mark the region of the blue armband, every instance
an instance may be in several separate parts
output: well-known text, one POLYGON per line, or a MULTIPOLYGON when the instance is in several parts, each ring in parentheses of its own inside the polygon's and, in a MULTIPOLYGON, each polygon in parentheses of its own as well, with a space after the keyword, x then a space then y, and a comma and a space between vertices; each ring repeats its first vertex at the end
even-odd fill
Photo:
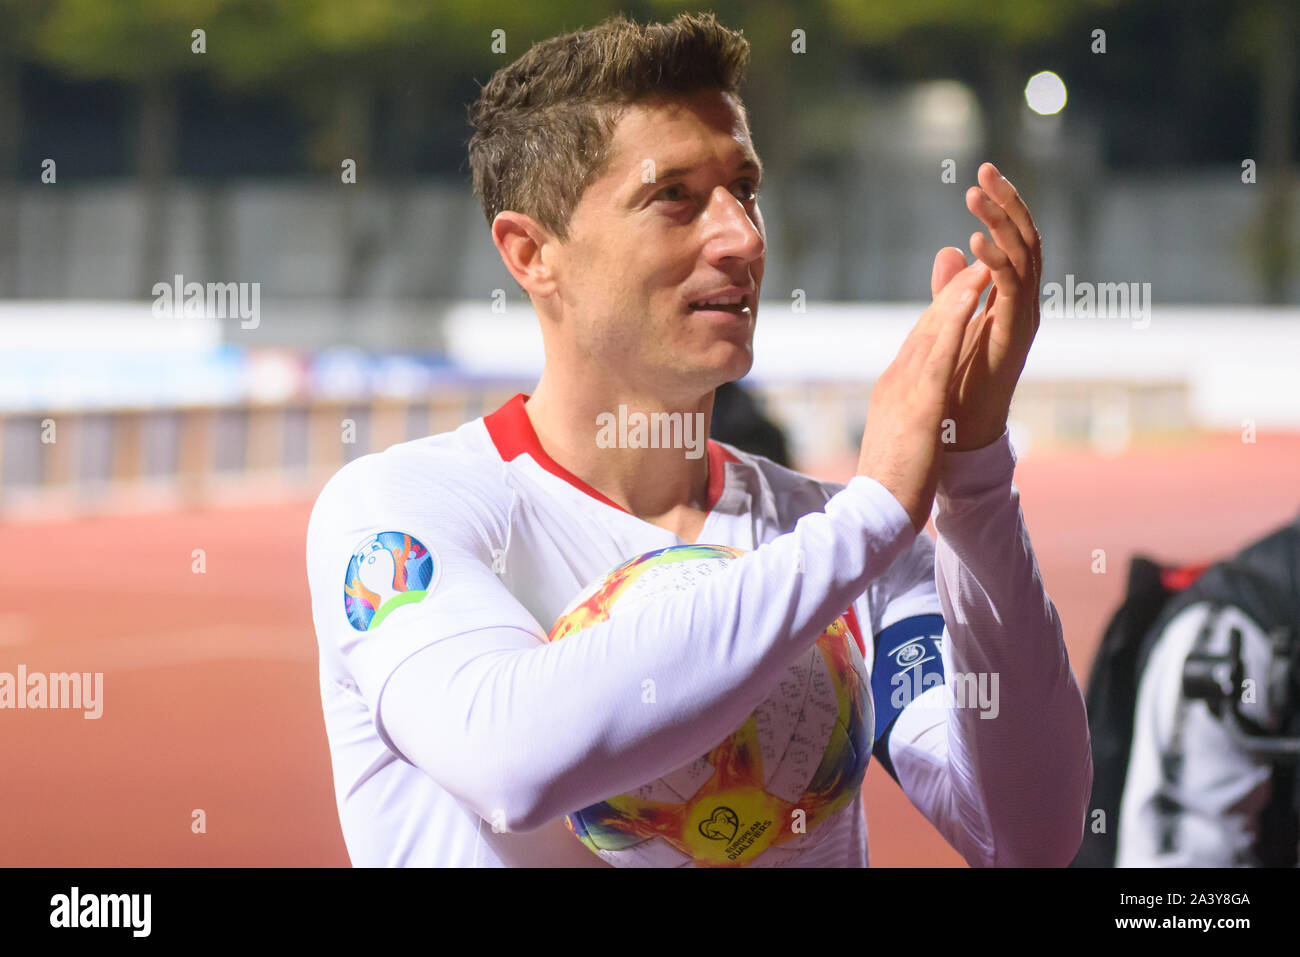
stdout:
POLYGON ((888 735, 895 721, 904 708, 931 687, 944 684, 945 678, 941 654, 941 645, 945 622, 941 614, 929 614, 910 617, 895 623, 876 635, 874 641, 875 655, 871 681, 875 719, 875 742, 873 753, 889 774, 897 780, 888 752, 888 735))

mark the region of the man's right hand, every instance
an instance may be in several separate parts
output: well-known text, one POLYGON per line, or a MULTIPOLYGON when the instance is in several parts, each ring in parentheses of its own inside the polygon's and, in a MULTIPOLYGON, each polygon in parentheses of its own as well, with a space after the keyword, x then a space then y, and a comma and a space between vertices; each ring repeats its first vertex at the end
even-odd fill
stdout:
POLYGON ((938 481, 941 430, 948 394, 966 327, 974 313, 980 295, 991 279, 990 269, 978 260, 958 273, 940 292, 914 326, 894 359, 872 388, 857 474, 871 477, 888 489, 907 511, 915 529, 920 532, 928 521, 938 481))

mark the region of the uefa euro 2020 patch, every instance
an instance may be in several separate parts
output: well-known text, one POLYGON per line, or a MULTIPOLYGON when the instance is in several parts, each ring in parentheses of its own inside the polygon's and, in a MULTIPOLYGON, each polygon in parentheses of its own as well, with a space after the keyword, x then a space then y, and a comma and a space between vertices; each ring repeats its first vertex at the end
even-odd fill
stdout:
POLYGON ((376 629, 391 612, 402 605, 419 602, 426 596, 432 585, 435 569, 434 557, 424 545, 408 533, 386 531, 368 537, 357 546, 348 565, 345 582, 345 610, 352 627, 361 632, 376 629))

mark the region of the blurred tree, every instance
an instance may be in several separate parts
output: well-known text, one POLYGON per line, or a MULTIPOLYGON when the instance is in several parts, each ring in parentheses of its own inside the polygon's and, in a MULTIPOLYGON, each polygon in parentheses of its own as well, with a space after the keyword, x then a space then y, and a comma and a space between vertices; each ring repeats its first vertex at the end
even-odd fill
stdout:
MULTIPOLYGON (((23 104, 20 92, 20 71, 24 62, 34 57, 34 37, 43 6, 40 0, 4 0, 0 10, 6 29, 0 33, 0 223, 15 224, 17 220, 17 181, 35 176, 35 171, 20 171, 18 167, 24 124, 23 104)), ((18 296, 18 271, 21 231, 17 228, 0 229, 0 298, 18 296)))
POLYGON ((1024 107, 1019 88, 1031 71, 1029 56, 1048 50, 1077 65, 1096 59, 1088 51, 1088 36, 1094 27, 1109 28, 1107 68, 1080 72, 1079 87, 1094 86, 1099 117, 1108 123, 1112 143, 1139 165, 1179 165, 1227 159, 1243 148, 1241 123, 1255 132, 1259 177, 1259 214, 1247 247, 1261 281, 1263 301, 1285 303, 1295 276, 1297 253, 1293 236, 1297 92, 1297 51, 1300 47, 1300 17, 1294 0, 1242 0, 1229 4, 1189 4, 1178 0, 1008 0, 995 4, 971 0, 915 0, 907 5, 856 0, 827 0, 845 33, 866 49, 904 48, 919 70, 932 74, 946 60, 960 71, 965 47, 974 46, 978 52, 969 77, 978 89, 985 117, 986 151, 1023 186, 1032 188, 1033 167, 1019 165, 1015 131, 1024 107), (1256 99, 1243 102, 1231 81, 1239 74, 1252 78, 1256 99))
POLYGON ((1294 170, 1297 100, 1297 52, 1300 48, 1300 16, 1293 0, 1245 0, 1235 6, 1229 46, 1235 56, 1251 66, 1257 82, 1260 108, 1257 167, 1259 198, 1257 220, 1250 245, 1265 302, 1278 305, 1286 304, 1300 257, 1293 237, 1294 198, 1296 178, 1294 170))
MULTIPOLYGON (((1016 163, 1016 133, 1024 110, 1021 86, 1046 55, 1078 65, 1086 60, 1091 27, 1112 26, 1111 46, 1122 36, 1128 52, 1079 77, 1081 92, 1100 91, 1094 111, 1108 123, 1126 122, 1124 149, 1133 157, 1213 155, 1235 151, 1248 128, 1258 134, 1261 216, 1252 247, 1269 300, 1283 298, 1296 254, 1289 245, 1296 96, 1296 14, 1294 0, 1249 0, 1214 8, 1163 0, 1140 4, 1118 0, 918 0, 816 0, 802 5, 785 0, 719 0, 710 6, 725 25, 745 31, 753 50, 745 97, 758 147, 771 173, 767 206, 781 223, 782 241, 798 256, 802 213, 780 187, 810 153, 822 156, 845 181, 856 173, 841 156, 852 125, 815 119, 815 104, 841 102, 864 82, 852 66, 887 64, 904 80, 946 76, 967 80, 979 93, 986 136, 985 152, 1028 188, 1030 170, 1016 163), (1254 75, 1260 100, 1223 116, 1223 80, 1234 69, 1235 81, 1254 75), (1153 130, 1174 136, 1174 144, 1157 145, 1153 130), (803 56, 793 48, 797 33, 807 45, 803 56), (1212 107, 1197 104, 1217 91, 1212 107)), ((74 79, 111 81, 129 87, 137 101, 133 163, 146 189, 144 245, 138 282, 146 291, 162 269, 167 183, 173 173, 180 131, 179 90, 207 84, 231 102, 257 94, 285 100, 308 126, 307 156, 314 171, 337 178, 344 156, 358 162, 358 188, 385 179, 395 182, 389 227, 379 230, 392 242, 409 207, 405 193, 416 172, 456 161, 464 171, 465 105, 491 73, 543 38, 596 23, 618 10, 639 21, 662 20, 699 6, 664 0, 580 0, 523 4, 508 0, 163 0, 0 0, 6 28, 0 36, 0 173, 14 175, 23 123, 18 88, 21 63, 36 61, 74 79), (190 51, 194 29, 206 30, 207 53, 190 51)), ((341 293, 357 294, 366 287, 366 263, 376 241, 358 220, 347 261, 339 271, 341 293)), ((433 291, 456 263, 432 264, 425 286, 433 291)), ((449 236, 464 225, 448 222, 449 236)))
POLYGON ((113 4, 97 0, 47 0, 34 41, 44 60, 74 77, 115 79, 132 88, 137 99, 137 120, 134 147, 135 167, 144 187, 143 242, 136 283, 140 297, 146 296, 154 283, 162 279, 168 185, 173 170, 178 124, 176 92, 178 77, 203 69, 201 55, 192 51, 192 31, 211 25, 221 5, 220 0, 119 0, 113 4))
MULTIPOLYGON (((411 205, 409 200, 422 145, 428 142, 431 121, 438 119, 443 92, 476 72, 486 74, 520 55, 535 40, 600 20, 614 5, 584 0, 567 5, 560 14, 552 6, 485 0, 453 0, 435 5, 423 0, 372 0, 364 5, 347 0, 236 0, 223 6, 223 23, 235 39, 209 47, 215 77, 231 90, 284 89, 308 119, 311 130, 308 161, 315 170, 337 178, 344 157, 357 163, 357 184, 344 195, 342 227, 348 249, 340 268, 338 294, 347 299, 362 296, 371 283, 370 266, 380 259, 382 243, 400 241, 411 205), (366 227, 357 214, 355 197, 365 185, 382 180, 389 186, 389 214, 382 229, 366 227), (381 153, 377 134, 382 117, 394 128, 381 153)), ((457 262, 429 263, 421 284, 429 292, 448 287, 457 262)), ((447 222, 449 236, 460 237, 464 223, 447 222)), ((457 129, 467 141, 469 132, 462 122, 457 129)))
MULTIPOLYGON (((191 76, 205 78, 231 95, 266 91, 283 92, 309 120, 309 161, 314 169, 338 176, 343 158, 355 160, 361 185, 376 172, 374 150, 375 117, 386 100, 398 129, 395 154, 383 158, 385 171, 407 183, 416 164, 415 150, 433 92, 476 66, 488 69, 518 55, 532 38, 557 32, 556 13, 547 6, 461 0, 435 5, 419 0, 239 0, 130 0, 109 4, 95 0, 50 0, 30 7, 39 20, 34 42, 44 62, 75 78, 116 80, 131 88, 138 103, 134 158, 144 192, 144 226, 137 282, 142 296, 162 274, 169 183, 174 167, 178 129, 178 80, 191 76), (493 53, 494 30, 502 30, 507 55, 493 53), (205 52, 192 50, 192 31, 203 29, 205 52)), ((340 271, 339 295, 354 296, 365 286, 366 267, 375 255, 375 236, 354 227, 352 192, 348 194, 342 226, 351 248, 340 271)), ((569 6, 561 18, 596 20, 613 7, 611 3, 581 2, 569 6)), ((392 207, 398 221, 408 207, 399 188, 392 207)), ((0 123, 3 118, 4 77, 0 75, 0 123)), ((6 6, 20 7, 23 0, 5 0, 6 6)))
MULTIPOLYGON (((1018 121, 1025 107, 1022 91, 1029 74, 1026 62, 1028 52, 1081 23, 1084 15, 1113 8, 1120 0, 1001 0, 997 4, 981 0, 914 0, 906 4, 860 0, 828 0, 836 26, 851 40, 867 49, 902 48, 941 70, 944 63, 972 62, 975 71, 971 78, 979 94, 984 126, 985 154, 1006 170, 1018 170, 1018 121)), ((1087 34, 1083 34, 1079 43, 1087 43, 1087 34)))

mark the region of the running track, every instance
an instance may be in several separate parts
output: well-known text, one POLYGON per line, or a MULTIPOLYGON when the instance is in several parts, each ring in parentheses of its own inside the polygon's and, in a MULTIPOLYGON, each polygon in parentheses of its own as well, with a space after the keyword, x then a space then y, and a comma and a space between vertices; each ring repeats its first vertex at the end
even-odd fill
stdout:
MULTIPOLYGON (((338 825, 316 679, 316 650, 304 571, 304 535, 310 501, 286 505, 0 525, 0 671, 104 671, 104 717, 91 721, 72 711, 0 711, 0 866, 346 866, 348 862, 338 825), (192 550, 206 550, 206 574, 191 573, 192 550), (192 810, 206 813, 206 834, 191 833, 192 810)), ((1122 594, 1129 555, 1137 549, 1178 560, 1206 559, 1236 549, 1296 514, 1300 506, 1300 434, 1260 434, 1255 445, 1243 445, 1236 433, 1200 436, 1109 458, 1085 451, 1034 453, 1020 462, 1016 480, 1040 568, 1061 616, 1075 674, 1084 677, 1104 625, 1122 594), (1107 574, 1092 574, 1093 549, 1106 550, 1107 574)), ((872 862, 875 866, 965 866, 874 762, 865 787, 872 862)))

